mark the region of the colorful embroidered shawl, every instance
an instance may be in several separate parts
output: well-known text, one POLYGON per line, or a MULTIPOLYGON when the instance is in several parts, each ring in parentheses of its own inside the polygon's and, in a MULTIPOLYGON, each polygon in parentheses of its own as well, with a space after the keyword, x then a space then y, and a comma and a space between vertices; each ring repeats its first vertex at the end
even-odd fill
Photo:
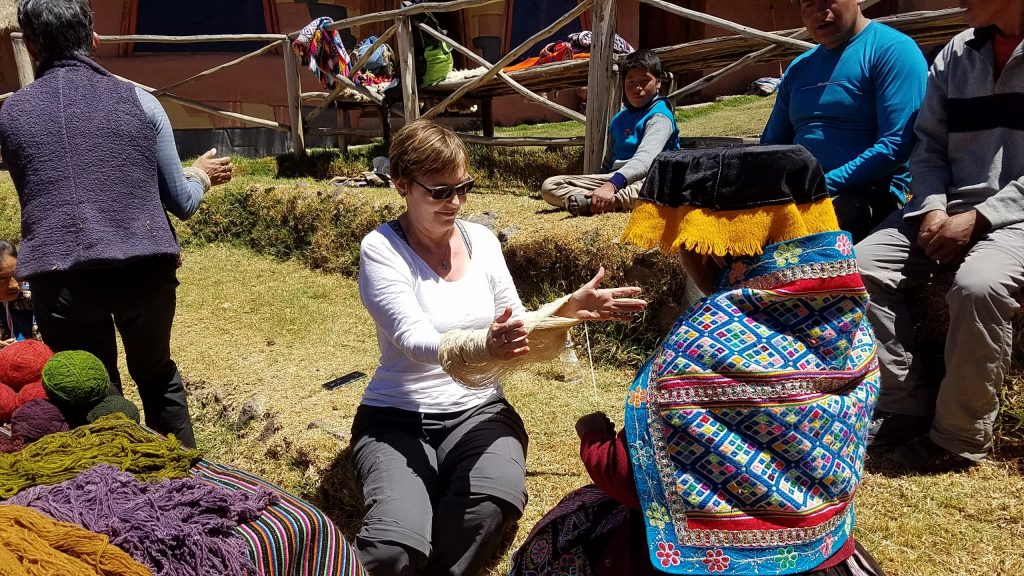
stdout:
POLYGON ((321 17, 304 27, 292 44, 292 49, 300 59, 302 64, 308 66, 326 90, 333 89, 335 84, 335 76, 348 75, 350 64, 349 56, 342 42, 338 31, 328 29, 334 21, 327 17, 321 17))
POLYGON ((868 424, 879 390, 874 338, 865 317, 866 295, 847 233, 823 232, 767 246, 761 255, 736 259, 724 273, 717 292, 687 309, 640 372, 629 391, 625 426, 638 491, 645 518, 650 559, 655 567, 672 574, 790 574, 815 569, 848 539, 854 523, 853 496, 862 474, 868 424))

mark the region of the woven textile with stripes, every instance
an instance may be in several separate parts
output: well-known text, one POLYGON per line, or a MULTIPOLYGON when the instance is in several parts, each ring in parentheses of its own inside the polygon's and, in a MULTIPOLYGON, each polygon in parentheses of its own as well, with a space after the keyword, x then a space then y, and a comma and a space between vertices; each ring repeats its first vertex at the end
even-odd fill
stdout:
POLYGON ((344 539, 335 525, 322 511, 266 481, 232 467, 203 460, 190 470, 196 478, 224 488, 254 493, 261 489, 271 490, 279 497, 277 503, 270 505, 258 519, 241 525, 238 529, 250 546, 250 553, 260 576, 368 576, 356 559, 354 550, 344 539))

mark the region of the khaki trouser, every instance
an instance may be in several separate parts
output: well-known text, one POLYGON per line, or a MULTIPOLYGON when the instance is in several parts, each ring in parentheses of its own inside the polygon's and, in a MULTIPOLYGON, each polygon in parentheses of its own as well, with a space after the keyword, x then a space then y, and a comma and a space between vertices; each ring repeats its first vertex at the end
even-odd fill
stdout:
MULTIPOLYGON (((550 204, 559 208, 566 208, 566 202, 571 195, 590 192, 608 182, 612 174, 596 174, 594 175, 567 175, 551 177, 545 180, 542 185, 541 192, 542 198, 550 204)), ((616 210, 623 211, 632 210, 637 201, 638 194, 645 181, 642 179, 634 183, 626 186, 614 195, 616 210)))
POLYGON ((913 354, 914 323, 908 304, 908 292, 927 283, 938 267, 917 245, 918 222, 904 222, 902 210, 893 214, 872 234, 855 246, 862 276, 870 295, 868 315, 877 336, 882 386, 877 409, 897 414, 928 416, 934 410, 934 419, 930 433, 931 440, 946 450, 974 460, 983 459, 992 446, 993 426, 999 407, 999 396, 1010 361, 1012 346, 1012 319, 1020 307, 1014 296, 1024 285, 1024 222, 989 232, 973 246, 957 269, 953 283, 946 295, 951 320, 944 351, 946 373, 933 406, 927 384, 922 381, 923 365, 913 354))

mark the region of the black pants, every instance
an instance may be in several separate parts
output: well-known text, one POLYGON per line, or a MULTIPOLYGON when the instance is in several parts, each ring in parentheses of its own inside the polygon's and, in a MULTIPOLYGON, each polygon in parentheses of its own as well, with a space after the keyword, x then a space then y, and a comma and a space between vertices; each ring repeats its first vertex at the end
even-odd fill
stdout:
POLYGON ((156 256, 113 267, 53 272, 32 277, 33 302, 37 323, 43 340, 56 352, 67 350, 85 350, 97 356, 103 363, 116 387, 121 389, 117 360, 115 329, 120 333, 124 347, 128 371, 138 388, 147 425, 162 434, 173 434, 186 446, 196 446, 184 388, 180 374, 170 355, 170 334, 176 306, 176 258, 168 256, 156 256))
POLYGON ((901 204, 891 191, 889 186, 890 178, 885 179, 858 191, 841 194, 832 198, 835 212, 841 229, 850 233, 855 244, 863 239, 889 216, 893 212, 901 208, 901 204))

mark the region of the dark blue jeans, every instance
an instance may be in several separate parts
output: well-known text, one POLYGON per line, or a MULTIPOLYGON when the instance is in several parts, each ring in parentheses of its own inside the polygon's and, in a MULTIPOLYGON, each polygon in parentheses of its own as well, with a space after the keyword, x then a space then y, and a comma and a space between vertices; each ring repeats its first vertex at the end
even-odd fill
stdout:
POLYGON ((120 390, 115 329, 120 333, 124 347, 128 372, 138 387, 147 426, 161 433, 173 434, 186 446, 195 447, 195 439, 181 375, 170 355, 170 334, 176 306, 177 260, 174 256, 154 256, 116 266, 55 272, 31 277, 33 300, 37 323, 43 340, 56 352, 67 350, 85 350, 97 356, 104 363, 113 384, 120 390))

